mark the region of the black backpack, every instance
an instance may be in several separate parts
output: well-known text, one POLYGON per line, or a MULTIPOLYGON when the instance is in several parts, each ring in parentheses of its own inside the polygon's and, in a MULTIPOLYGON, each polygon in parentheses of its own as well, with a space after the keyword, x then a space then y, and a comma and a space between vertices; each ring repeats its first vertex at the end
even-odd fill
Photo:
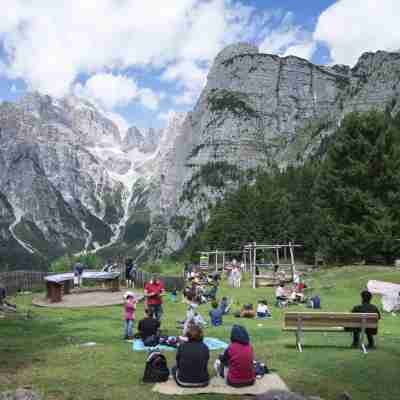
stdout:
POLYGON ((143 382, 148 383, 166 382, 169 378, 169 370, 167 366, 167 361, 164 355, 157 351, 155 352, 151 352, 148 357, 146 361, 145 369, 143 378, 143 382))

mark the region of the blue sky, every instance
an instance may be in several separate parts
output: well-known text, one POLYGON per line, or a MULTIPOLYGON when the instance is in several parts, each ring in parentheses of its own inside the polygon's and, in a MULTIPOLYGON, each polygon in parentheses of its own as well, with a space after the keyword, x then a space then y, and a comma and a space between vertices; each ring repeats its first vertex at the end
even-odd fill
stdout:
POLYGON ((400 48, 400 32, 397 27, 400 14, 400 0, 154 0, 94 0, 76 1, 68 0, 29 2, 22 0, 3 0, 0 15, 0 99, 13 101, 31 89, 60 98, 71 93, 89 100, 105 111, 124 130, 127 126, 158 127, 165 125, 171 112, 191 110, 206 81, 207 72, 216 54, 226 45, 240 41, 247 41, 259 46, 260 51, 286 56, 292 54, 319 64, 338 63, 353 65, 364 51, 374 51, 379 49, 396 50, 400 48))

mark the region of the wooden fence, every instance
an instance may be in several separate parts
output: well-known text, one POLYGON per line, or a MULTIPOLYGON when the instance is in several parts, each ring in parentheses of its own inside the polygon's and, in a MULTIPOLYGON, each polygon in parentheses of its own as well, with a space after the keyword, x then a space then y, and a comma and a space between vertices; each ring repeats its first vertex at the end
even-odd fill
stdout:
POLYGON ((0 285, 5 287, 9 295, 14 294, 19 291, 30 291, 36 289, 40 289, 45 287, 44 280, 43 278, 49 274, 48 272, 36 271, 27 271, 23 270, 23 271, 0 272, 0 285))
MULTIPOLYGON (((0 272, 0 285, 5 287, 9 296, 19 291, 30 291, 36 289, 45 289, 45 284, 44 277, 51 274, 50 272, 36 271, 13 271, 9 272, 0 272)), ((168 276, 166 277, 160 276, 160 278, 164 283, 166 290, 171 290, 175 288, 178 290, 182 290, 185 283, 183 277, 172 277, 168 276)), ((135 287, 142 288, 146 282, 150 280, 152 274, 144 271, 137 271, 135 283, 135 287)))
MULTIPOLYGON (((177 290, 181 290, 184 288, 185 282, 184 278, 183 277, 179 277, 165 276, 160 275, 160 279, 164 284, 166 290, 169 291, 173 290, 175 287, 177 290)), ((135 287, 139 287, 143 289, 145 282, 149 281, 152 275, 151 273, 144 271, 137 271, 136 276, 135 283, 135 287)))

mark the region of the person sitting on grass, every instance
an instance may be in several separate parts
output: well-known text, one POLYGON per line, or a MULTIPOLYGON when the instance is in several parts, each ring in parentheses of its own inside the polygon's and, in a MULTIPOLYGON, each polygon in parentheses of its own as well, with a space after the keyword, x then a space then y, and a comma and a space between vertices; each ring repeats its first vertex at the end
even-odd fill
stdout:
POLYGON ((219 303, 219 307, 224 315, 228 314, 230 306, 230 304, 227 297, 223 296, 219 303))
POLYGON ((127 340, 132 340, 133 338, 133 332, 132 334, 134 319, 135 319, 136 301, 132 292, 126 292, 124 296, 126 300, 125 307, 124 305, 125 315, 125 332, 124 339, 127 340))
POLYGON ((284 282, 281 282, 277 288, 275 293, 276 299, 278 306, 285 302, 285 305, 288 301, 287 292, 286 294, 285 286, 284 282))
POLYGON ((221 309, 220 309, 217 301, 213 301, 211 304, 212 308, 209 312, 209 314, 211 321, 211 325, 215 327, 223 324, 223 313, 221 309))
POLYGON ((256 313, 253 307, 253 304, 244 304, 240 312, 240 317, 243 318, 254 318, 256 315, 256 313))
POLYGON ((186 336, 190 326, 195 325, 201 328, 206 327, 207 323, 199 312, 194 308, 191 312, 188 312, 187 317, 183 325, 183 329, 182 333, 185 338, 186 336))
POLYGON ((243 387, 253 385, 255 382, 256 375, 254 367, 254 358, 253 349, 251 345, 249 336, 245 328, 239 325, 233 325, 231 332, 231 343, 222 355, 221 354, 216 364, 217 369, 220 375, 226 378, 227 384, 234 387, 243 387))
POLYGON ((144 310, 145 315, 144 319, 140 320, 138 326, 138 330, 140 338, 145 342, 147 338, 152 337, 158 337, 159 335, 160 323, 157 319, 153 318, 151 312, 147 309, 144 310))
POLYGON ((218 283, 212 282, 211 285, 211 287, 206 291, 204 297, 205 295, 206 300, 210 301, 211 300, 215 300, 218 290, 218 283))
POLYGON ((265 319, 271 317, 271 313, 268 307, 268 303, 267 300, 260 300, 258 303, 256 313, 256 318, 259 319, 265 319))
MULTIPOLYGON (((379 320, 381 317, 380 312, 376 306, 370 303, 372 298, 372 294, 367 290, 361 291, 362 304, 353 307, 352 312, 355 313, 370 313, 377 314, 379 320)), ((377 334, 377 328, 368 328, 365 330, 368 341, 367 349, 375 349, 374 337, 373 336, 377 334)), ((357 348, 359 347, 360 333, 360 329, 356 328, 353 331, 353 340, 352 347, 357 348)))
POLYGON ((191 324, 187 332, 187 342, 181 343, 177 349, 176 360, 176 366, 172 368, 171 372, 178 386, 187 387, 206 387, 209 383, 208 363, 210 356, 209 348, 203 343, 203 333, 201 327, 191 324))

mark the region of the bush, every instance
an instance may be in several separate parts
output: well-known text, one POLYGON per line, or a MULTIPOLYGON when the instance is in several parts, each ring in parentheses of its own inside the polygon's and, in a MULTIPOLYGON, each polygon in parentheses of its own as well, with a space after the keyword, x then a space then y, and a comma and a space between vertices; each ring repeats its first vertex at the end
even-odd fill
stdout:
POLYGON ((88 253, 83 255, 78 256, 66 255, 56 259, 50 266, 50 271, 56 273, 71 272, 75 263, 80 262, 85 265, 87 269, 98 269, 102 265, 102 261, 100 257, 96 254, 92 253, 88 253))

